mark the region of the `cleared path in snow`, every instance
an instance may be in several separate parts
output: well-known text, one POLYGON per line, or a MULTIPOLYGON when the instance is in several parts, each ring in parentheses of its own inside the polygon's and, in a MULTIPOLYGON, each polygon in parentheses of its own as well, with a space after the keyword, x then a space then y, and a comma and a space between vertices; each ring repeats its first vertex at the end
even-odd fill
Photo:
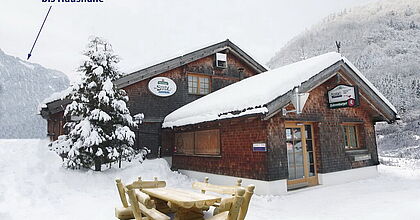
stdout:
MULTIPOLYGON (((47 150, 47 140, 0 140, 0 219, 101 219, 114 219, 114 207, 120 204, 114 183, 114 179, 118 177, 127 182, 135 180, 139 175, 146 179, 151 179, 155 176, 162 180, 166 180, 169 186, 191 189, 191 179, 175 172, 171 172, 165 161, 161 159, 147 160, 141 165, 137 163, 128 164, 122 169, 111 169, 101 173, 90 171, 85 172, 69 170, 60 167, 60 158, 47 150)), ((394 167, 380 166, 380 176, 376 178, 340 185, 328 187, 319 186, 293 192, 283 196, 253 196, 247 219, 335 219, 419 219, 420 213, 420 170, 413 170, 394 167)))

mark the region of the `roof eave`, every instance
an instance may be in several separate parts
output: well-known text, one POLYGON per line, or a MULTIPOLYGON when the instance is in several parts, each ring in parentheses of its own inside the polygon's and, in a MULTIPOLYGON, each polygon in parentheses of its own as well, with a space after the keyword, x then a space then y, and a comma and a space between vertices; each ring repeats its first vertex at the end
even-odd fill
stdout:
POLYGON ((349 74, 350 78, 358 84, 359 84, 363 91, 367 93, 374 103, 378 105, 379 109, 378 110, 384 117, 385 121, 386 121, 391 124, 400 119, 397 112, 394 112, 394 111, 385 101, 381 99, 379 95, 370 88, 355 72, 348 64, 343 61, 343 69, 352 74, 349 74))
MULTIPOLYGON (((333 77, 340 68, 343 62, 340 60, 309 79, 299 85, 295 85, 296 87, 299 86, 299 92, 305 93, 308 92, 322 84, 326 81, 333 77)), ((290 103, 292 98, 293 92, 293 88, 286 93, 278 97, 269 103, 267 105, 268 112, 264 120, 266 120, 272 117, 281 111, 283 107, 290 103)))
POLYGON ((194 123, 183 124, 179 125, 171 125, 175 123, 167 123, 170 125, 165 125, 165 120, 164 123, 162 124, 162 128, 165 129, 169 129, 180 128, 188 126, 198 126, 202 125, 206 123, 211 123, 223 121, 230 120, 238 118, 247 117, 254 117, 261 116, 263 119, 266 114, 266 113, 261 112, 259 113, 255 113, 240 115, 242 116, 232 117, 222 118, 214 119, 206 121, 202 121, 194 123))

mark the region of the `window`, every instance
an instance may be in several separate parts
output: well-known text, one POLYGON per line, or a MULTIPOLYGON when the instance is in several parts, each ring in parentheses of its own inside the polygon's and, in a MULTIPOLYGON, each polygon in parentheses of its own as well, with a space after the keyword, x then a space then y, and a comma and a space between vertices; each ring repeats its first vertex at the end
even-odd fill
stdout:
POLYGON ((356 149, 360 148, 360 145, 358 139, 358 126, 356 125, 343 125, 343 131, 344 135, 345 147, 347 149, 356 149))
POLYGON ((308 157, 308 159, 307 157, 309 168, 309 176, 315 176, 315 155, 314 150, 312 126, 310 125, 304 125, 305 127, 305 131, 306 149, 308 157))
POLYGON ((207 76, 188 75, 188 92, 191 94, 197 94, 204 95, 210 93, 210 78, 207 76))
POLYGON ((205 130, 193 132, 184 132, 175 134, 175 153, 179 154, 192 155, 220 155, 220 135, 218 129, 214 129, 212 130, 205 130))

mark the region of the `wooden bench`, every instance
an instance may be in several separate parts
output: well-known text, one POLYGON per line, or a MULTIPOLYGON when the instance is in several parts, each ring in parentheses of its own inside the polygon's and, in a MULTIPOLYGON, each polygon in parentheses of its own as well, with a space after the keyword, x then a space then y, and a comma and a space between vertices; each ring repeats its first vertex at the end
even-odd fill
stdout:
MULTIPOLYGON (((224 199, 231 201, 229 208, 222 212, 216 214, 207 220, 236 220, 239 218, 240 214, 240 210, 244 200, 245 189, 241 187, 239 187, 235 189, 235 195, 231 198, 224 199)), ((223 199, 222 202, 223 204, 223 199)))
MULTIPOLYGON (((231 195, 235 194, 237 189, 241 188, 242 180, 238 178, 236 185, 232 186, 226 186, 210 184, 207 176, 203 182, 194 182, 192 186, 194 189, 201 190, 202 193, 205 193, 207 191, 213 192, 221 194, 227 194, 231 195)), ((248 210, 251 198, 254 193, 255 185, 247 185, 244 195, 244 200, 241 205, 239 214, 237 220, 244 220, 248 210)), ((213 204, 216 208, 214 212, 214 216, 230 209, 233 203, 233 198, 227 198, 222 200, 221 204, 213 204)))
MULTIPOLYGON (((123 220, 134 219, 135 215, 134 217, 133 211, 131 206, 129 205, 127 196, 128 190, 127 186, 126 186, 122 183, 121 179, 117 178, 116 180, 116 184, 122 205, 124 207, 119 207, 115 208, 115 215, 118 219, 123 220)), ((134 181, 130 186, 132 188, 140 189, 149 188, 158 188, 167 186, 165 181, 160 181, 155 177, 153 181, 143 181, 140 176, 139 178, 138 176, 138 180, 134 181)), ((163 201, 156 199, 155 202, 158 209, 167 213, 171 212, 171 210, 164 201, 163 201)))
POLYGON ((128 189, 126 187, 122 182, 121 179, 118 178, 114 181, 116 181, 116 184, 120 198, 123 207, 116 207, 115 210, 115 217, 121 220, 124 220, 133 219, 134 217, 132 210, 128 203, 127 194, 126 194, 128 189))
POLYGON ((134 188, 138 189, 151 188, 157 188, 166 187, 166 182, 164 181, 159 181, 157 177, 156 178, 155 176, 153 181, 144 181, 140 178, 142 177, 138 177, 138 180, 135 181, 131 184, 130 185, 134 188))
MULTIPOLYGON (((156 178, 158 177, 154 177, 154 181, 144 181, 139 177, 137 181, 134 181, 131 185, 135 188, 140 190, 144 189, 153 188, 161 188, 166 187, 166 182, 164 181, 160 181, 156 178)), ((165 201, 152 197, 151 199, 155 201, 156 209, 160 211, 161 212, 166 213, 166 214, 174 212, 167 204, 165 201)))
POLYGON ((129 199, 135 219, 138 220, 170 220, 170 217, 162 213, 157 210, 154 202, 150 197, 150 196, 140 191, 135 189, 132 185, 128 185, 127 187, 128 189, 127 193, 129 197, 129 199))

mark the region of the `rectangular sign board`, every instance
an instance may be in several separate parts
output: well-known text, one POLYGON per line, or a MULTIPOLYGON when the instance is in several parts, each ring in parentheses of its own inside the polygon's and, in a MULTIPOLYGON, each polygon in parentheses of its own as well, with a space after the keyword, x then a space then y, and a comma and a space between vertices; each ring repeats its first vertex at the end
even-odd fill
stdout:
POLYGON ((362 154, 364 155, 360 155, 354 156, 354 161, 360 161, 369 160, 371 159, 371 155, 369 154, 362 154))
POLYGON ((346 85, 341 84, 328 91, 328 107, 332 109, 337 108, 350 107, 354 107, 359 106, 359 98, 358 87, 354 86, 346 85))
POLYGON ((266 143, 253 143, 253 152, 267 152, 267 150, 266 143))

